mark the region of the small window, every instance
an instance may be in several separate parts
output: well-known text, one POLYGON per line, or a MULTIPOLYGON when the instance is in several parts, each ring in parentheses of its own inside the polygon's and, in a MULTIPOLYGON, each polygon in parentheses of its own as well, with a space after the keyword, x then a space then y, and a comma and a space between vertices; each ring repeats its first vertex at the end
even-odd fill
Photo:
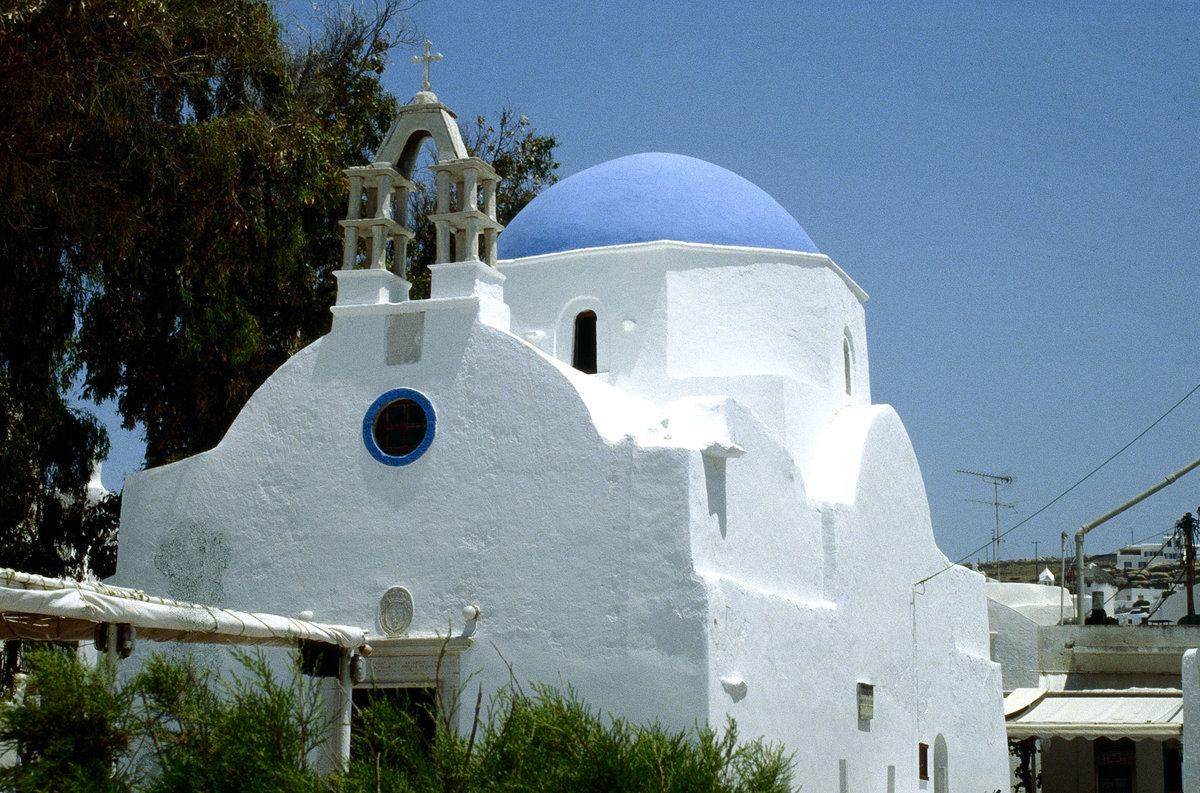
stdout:
POLYGON ((363 440, 368 450, 376 460, 385 464, 397 466, 406 465, 416 460, 427 450, 434 436, 435 418, 432 405, 424 395, 411 389, 400 388, 389 391, 379 397, 368 410, 363 421, 363 440))
POLYGON ((399 457, 410 453, 420 446, 427 432, 427 419, 424 411, 418 403, 409 399, 401 399, 392 402, 382 408, 378 413, 373 423, 373 433, 376 444, 384 454, 399 457))
POLYGON ((574 341, 572 361, 572 366, 578 370, 586 373, 593 374, 597 372, 597 316, 594 311, 586 310, 576 316, 574 326, 574 341))
POLYGON ((859 721, 866 721, 874 718, 874 685, 861 682, 857 684, 857 695, 858 717, 859 721))
POLYGON ((852 395, 851 351, 849 338, 843 340, 843 357, 844 369, 845 391, 847 395, 852 395))
POLYGON ((928 744, 922 743, 918 743, 918 767, 919 779, 925 781, 929 780, 928 765, 928 744))

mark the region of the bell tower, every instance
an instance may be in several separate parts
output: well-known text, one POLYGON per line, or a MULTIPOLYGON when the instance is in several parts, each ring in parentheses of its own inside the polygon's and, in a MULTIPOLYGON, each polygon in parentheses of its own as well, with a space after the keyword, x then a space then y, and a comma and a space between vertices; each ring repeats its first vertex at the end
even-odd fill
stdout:
POLYGON ((347 217, 340 223, 344 229, 343 271, 365 269, 390 271, 404 280, 407 270, 407 247, 414 235, 408 215, 408 200, 414 186, 411 180, 421 145, 429 139, 436 149, 436 206, 431 218, 436 228, 436 260, 438 264, 477 262, 495 265, 497 236, 503 227, 496 219, 496 193, 499 177, 489 164, 469 154, 461 137, 455 114, 437 100, 429 81, 430 65, 443 59, 440 53, 431 53, 431 43, 426 40, 424 54, 411 60, 424 68, 422 86, 409 103, 399 108, 393 125, 370 165, 346 168, 350 183, 347 217))

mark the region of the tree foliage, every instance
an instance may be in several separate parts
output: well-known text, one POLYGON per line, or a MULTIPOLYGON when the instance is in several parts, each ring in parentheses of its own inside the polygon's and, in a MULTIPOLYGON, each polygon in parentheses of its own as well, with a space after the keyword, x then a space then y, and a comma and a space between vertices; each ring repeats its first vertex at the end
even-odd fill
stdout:
MULTIPOLYGON (((0 137, 0 365, 0 563, 41 573, 80 572, 88 563, 89 538, 103 536, 111 527, 87 504, 86 489, 92 462, 107 453, 107 435, 94 417, 71 407, 65 395, 79 367, 74 347, 76 320, 87 301, 92 265, 86 240, 108 230, 89 208, 112 200, 98 185, 99 158, 82 155, 88 142, 77 120, 95 108, 84 95, 68 98, 59 88, 82 84, 110 66, 85 56, 86 34, 75 51, 68 39, 51 34, 54 15, 63 13, 67 37, 79 34, 67 7, 29 2, 6 5, 0 16, 0 137), (65 166, 72 160, 81 160, 77 174, 65 166)), ((118 118, 105 118, 106 138, 117 135, 118 118)), ((114 205, 114 228, 125 211, 114 205)))
MULTIPOLYGON (((396 101, 379 82, 391 48, 416 41, 402 0, 381 0, 368 15, 343 6, 306 40, 289 39, 269 0, 10 0, 0 14, 0 334, 0 563, 48 574, 103 570, 112 557, 116 504, 90 506, 84 497, 91 465, 108 452, 104 427, 65 396, 80 382, 87 398, 116 400, 125 427, 144 431, 148 465, 161 464, 214 447, 254 390, 289 356, 328 330, 348 184, 340 169, 370 161, 394 117, 396 101)), ((480 117, 466 139, 505 176, 498 200, 503 221, 554 178, 553 137, 536 135, 526 119, 505 110, 493 125, 480 117)), ((432 246, 418 242, 417 297, 424 265, 432 260, 432 246)))
POLYGON ((140 737, 149 737, 151 761, 141 765, 150 769, 137 788, 152 793, 304 793, 321 789, 320 781, 306 759, 321 739, 318 692, 311 680, 297 679, 290 683, 278 679, 262 655, 234 651, 243 671, 226 682, 190 661, 154 656, 132 684, 141 705, 134 713, 140 737))
POLYGON ((154 656, 131 679, 117 681, 113 664, 102 656, 94 667, 82 661, 73 650, 40 646, 31 654, 31 670, 22 700, 0 709, 0 741, 14 748, 20 763, 0 771, 0 791, 103 791, 107 793, 249 793, 304 793, 328 789, 306 760, 321 736, 316 685, 302 679, 287 684, 276 677, 261 654, 236 653, 242 671, 227 681, 187 659, 154 656))
POLYGON ((20 762, 0 770, 0 790, 16 793, 51 791, 87 791, 118 793, 127 789, 121 761, 129 754, 133 742, 132 691, 115 685, 115 670, 110 662, 88 667, 73 652, 42 646, 32 653, 32 670, 20 702, 0 708, 0 744, 11 747, 20 762))
POLYGON ((377 82, 389 47, 411 33, 397 23, 401 8, 391 1, 370 18, 350 12, 330 22, 318 38, 287 45, 270 4, 261 0, 112 0, 108 2, 16 0, 0 14, 0 217, 0 564, 47 574, 111 573, 117 504, 88 504, 85 492, 92 464, 108 452, 106 432, 92 415, 71 406, 67 394, 80 376, 88 396, 117 399, 126 427, 145 427, 148 462, 160 463, 214 444, 253 389, 289 354, 327 326, 331 289, 328 272, 339 251, 336 221, 345 208, 339 168, 374 149, 391 118, 395 103, 377 82))

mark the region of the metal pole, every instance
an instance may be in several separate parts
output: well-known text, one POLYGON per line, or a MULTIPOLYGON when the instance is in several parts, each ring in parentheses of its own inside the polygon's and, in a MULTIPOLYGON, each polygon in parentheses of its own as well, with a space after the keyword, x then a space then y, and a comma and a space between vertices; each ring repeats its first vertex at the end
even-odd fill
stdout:
POLYGON ((998 481, 993 481, 994 489, 995 530, 993 539, 994 547, 994 561, 999 562, 999 557, 1000 535, 999 520, 998 481))
POLYGON ((1066 531, 1061 532, 1061 550, 1060 577, 1059 583, 1060 593, 1060 625, 1064 623, 1065 617, 1065 610, 1064 606, 1066 586, 1065 572, 1066 560, 1066 544, 1068 535, 1066 531))
POLYGON ((1200 457, 1196 459, 1174 473, 1167 476, 1160 482, 1089 523, 1082 525, 1075 535, 1076 566, 1076 616, 1077 624, 1083 625, 1085 621, 1084 610, 1085 591, 1084 572, 1084 536, 1090 531, 1176 481, 1181 477, 1200 465, 1200 457))

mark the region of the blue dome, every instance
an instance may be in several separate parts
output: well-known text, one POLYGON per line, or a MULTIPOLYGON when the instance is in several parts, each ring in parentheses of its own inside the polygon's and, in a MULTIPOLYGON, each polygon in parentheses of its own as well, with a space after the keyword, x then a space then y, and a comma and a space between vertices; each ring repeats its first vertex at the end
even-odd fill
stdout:
POLYGON ((548 188, 518 213, 499 236, 498 255, 505 260, 576 249, 661 240, 819 252, 802 227, 780 204, 751 182, 726 169, 692 157, 666 153, 644 153, 614 159, 578 173, 548 188))

